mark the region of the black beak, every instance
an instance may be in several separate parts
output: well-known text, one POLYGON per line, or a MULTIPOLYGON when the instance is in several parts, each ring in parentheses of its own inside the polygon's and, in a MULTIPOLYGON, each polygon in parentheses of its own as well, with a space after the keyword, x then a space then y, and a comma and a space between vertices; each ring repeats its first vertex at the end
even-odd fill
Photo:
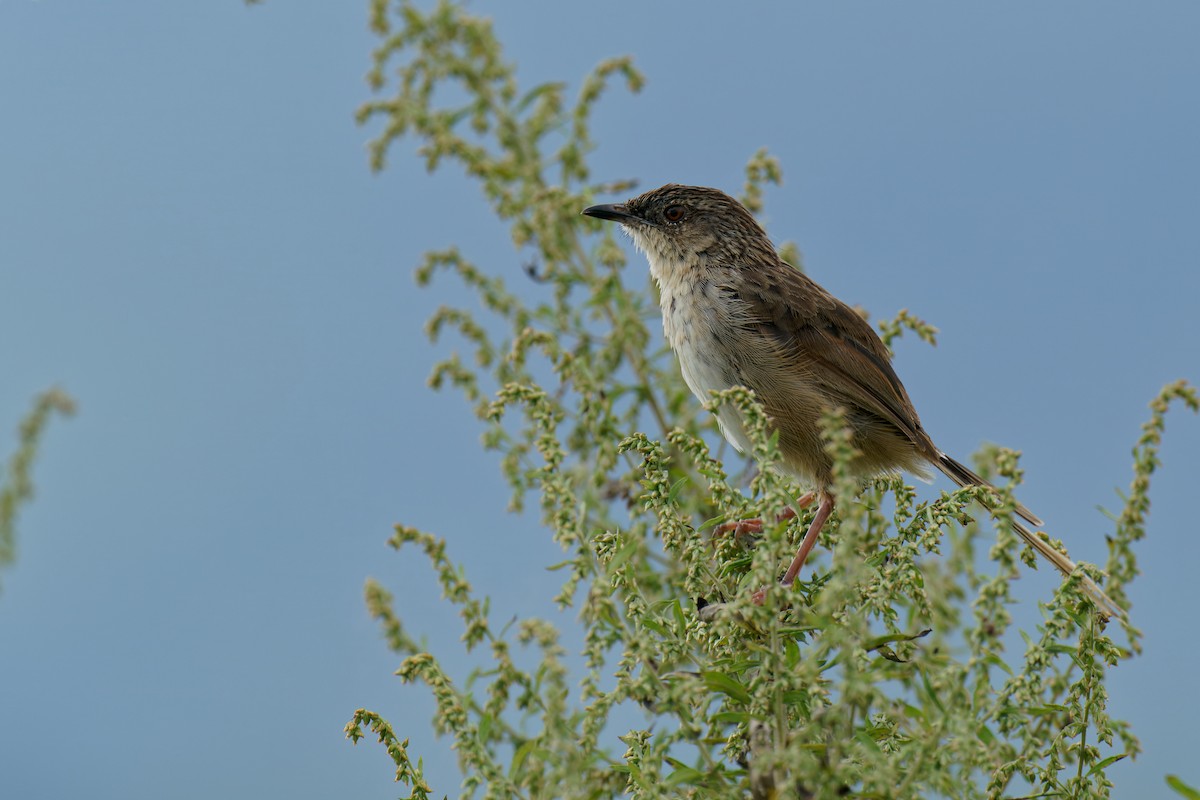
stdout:
POLYGON ((601 219, 615 221, 624 224, 646 223, 641 218, 629 213, 623 204, 603 204, 589 207, 583 210, 581 214, 601 219))

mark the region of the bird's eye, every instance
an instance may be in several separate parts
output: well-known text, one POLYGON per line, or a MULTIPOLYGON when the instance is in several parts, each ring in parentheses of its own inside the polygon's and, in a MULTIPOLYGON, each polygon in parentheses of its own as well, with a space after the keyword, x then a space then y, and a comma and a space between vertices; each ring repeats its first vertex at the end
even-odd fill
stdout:
POLYGON ((671 205, 666 208, 663 213, 663 216, 665 220, 672 223, 679 222, 684 216, 685 210, 682 205, 671 205))

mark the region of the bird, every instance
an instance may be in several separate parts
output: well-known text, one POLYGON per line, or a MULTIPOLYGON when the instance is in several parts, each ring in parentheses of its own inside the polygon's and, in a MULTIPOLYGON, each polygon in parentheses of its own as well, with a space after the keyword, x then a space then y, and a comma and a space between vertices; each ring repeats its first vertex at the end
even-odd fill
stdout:
MULTIPOLYGON (((665 337, 676 355, 685 384, 704 403, 714 392, 741 385, 753 391, 777 434, 781 470, 814 490, 797 499, 797 507, 817 502, 816 512, 780 584, 792 586, 834 508, 832 461, 824 446, 820 420, 829 409, 840 409, 857 452, 848 467, 860 480, 906 471, 926 480, 934 467, 959 486, 977 486, 996 491, 985 479, 938 448, 923 427, 909 395, 891 364, 891 352, 864 317, 779 256, 766 231, 740 202, 716 188, 668 184, 621 203, 593 205, 583 210, 583 215, 620 224, 646 258, 658 289, 665 337)), ((1067 576, 1076 570, 1074 562, 1019 520, 1039 528, 1043 521, 1018 502, 1012 529, 1036 551, 1067 576)), ((719 429, 732 446, 743 454, 751 449, 750 438, 739 411, 728 403, 716 410, 719 429)), ((1089 577, 1083 576, 1083 587, 1106 619, 1123 611, 1089 577)), ((753 596, 756 603, 764 601, 762 589, 753 596)))

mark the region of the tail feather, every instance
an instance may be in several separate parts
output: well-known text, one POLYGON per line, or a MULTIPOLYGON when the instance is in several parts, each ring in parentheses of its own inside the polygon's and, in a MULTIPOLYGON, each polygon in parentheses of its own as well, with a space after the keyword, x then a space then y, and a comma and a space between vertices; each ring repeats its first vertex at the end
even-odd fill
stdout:
MULTIPOLYGON (((1049 542, 1014 520, 1012 526, 1015 532, 1038 553, 1065 575, 1071 575, 1077 566, 1069 557, 1052 546, 1049 542)), ((979 486, 995 489, 990 483, 959 462, 943 453, 939 453, 937 460, 933 462, 945 475, 960 486, 979 486)), ((1090 578, 1083 576, 1082 583, 1084 590, 1096 604, 1099 611, 1107 619, 1113 616, 1124 617, 1124 610, 1114 601, 1090 578)), ((1034 526, 1042 526, 1042 521, 1021 504, 1017 504, 1015 513, 1034 526)))
MULTIPOLYGON (((935 464, 944 474, 961 487, 977 486, 995 489, 990 483, 967 467, 944 453, 939 453, 938 458, 935 464)), ((1043 521, 1023 505, 1018 503, 1015 509, 1017 514, 1035 527, 1043 525, 1043 521)))
MULTIPOLYGON (((1074 572, 1077 566, 1067 555, 1054 548, 1050 543, 1014 520, 1012 527, 1033 549, 1050 562, 1066 576, 1074 572)), ((1083 589, 1096 605, 1099 612, 1107 619, 1114 616, 1124 618, 1125 614, 1124 609, 1113 600, 1090 578, 1085 575, 1080 579, 1083 589)))

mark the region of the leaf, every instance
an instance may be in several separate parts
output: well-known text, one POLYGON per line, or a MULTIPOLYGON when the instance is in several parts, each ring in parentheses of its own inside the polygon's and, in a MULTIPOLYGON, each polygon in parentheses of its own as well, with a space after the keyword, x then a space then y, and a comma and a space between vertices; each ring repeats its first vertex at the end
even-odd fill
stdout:
POLYGON ((1059 704, 1046 704, 1041 706, 1030 707, 1026 709, 1027 713, 1037 716, 1050 716, 1055 714, 1066 713, 1069 711, 1067 706, 1059 704))
POLYGON ((1200 800, 1200 791, 1185 783, 1175 775, 1168 775, 1164 777, 1167 785, 1180 795, 1188 800, 1200 800))
POLYGON ((706 685, 710 690, 722 693, 742 704, 750 704, 751 696, 744 686, 730 676, 723 673, 712 671, 706 671, 701 673, 706 685))
POLYGON ((515 751, 508 775, 510 780, 515 778, 519 774, 522 765, 532 750, 537 746, 537 739, 528 739, 515 751))
POLYGON ((663 637, 669 636, 667 629, 659 620, 646 615, 641 620, 642 624, 649 630, 663 637))
POLYGON ((886 645, 881 645, 873 649, 881 656, 888 661, 896 663, 909 663, 904 659, 903 659, 890 647, 886 645))
POLYGON ((562 82, 548 82, 539 85, 525 94, 517 104, 517 111, 522 112, 541 96, 554 92, 560 92, 565 89, 566 84, 562 82))
POLYGON ((929 697, 936 707, 944 714, 947 713, 945 709, 937 695, 928 677, 927 671, 921 668, 920 673, 923 685, 929 697))
POLYGON ((912 641, 925 637, 931 633, 933 629, 924 629, 915 634, 905 635, 891 635, 873 638, 865 644, 864 649, 869 652, 873 650, 877 650, 886 645, 892 644, 897 642, 912 641))
POLYGON ((1013 669, 995 652, 988 650, 984 650, 984 662, 990 665, 998 667, 1011 677, 1015 675, 1013 669))
POLYGON ((879 729, 869 729, 856 731, 853 737, 871 752, 877 754, 881 752, 877 740, 887 735, 887 731, 882 731, 879 729))
POLYGON ((609 571, 613 572, 630 560, 633 556, 637 554, 639 547, 639 543, 635 540, 630 542, 624 547, 617 551, 607 566, 609 571))
MULTIPOLYGON (((1112 764, 1117 762, 1127 757, 1129 753, 1121 753, 1121 754, 1108 757, 1095 764, 1088 772, 1089 777, 1103 770, 1112 764)), ((1198 800, 1200 800, 1200 795, 1197 795, 1198 800)))
POLYGON ((673 617, 680 635, 687 629, 687 622, 682 610, 681 604, 676 600, 672 600, 671 608, 673 617))
POLYGON ((704 773, 692 767, 686 766, 681 766, 668 775, 665 782, 669 786, 676 786, 683 783, 695 784, 702 781, 705 777, 704 773))
POLYGON ((927 717, 924 710, 908 703, 904 703, 903 707, 905 715, 910 718, 925 723, 927 719, 927 717))

